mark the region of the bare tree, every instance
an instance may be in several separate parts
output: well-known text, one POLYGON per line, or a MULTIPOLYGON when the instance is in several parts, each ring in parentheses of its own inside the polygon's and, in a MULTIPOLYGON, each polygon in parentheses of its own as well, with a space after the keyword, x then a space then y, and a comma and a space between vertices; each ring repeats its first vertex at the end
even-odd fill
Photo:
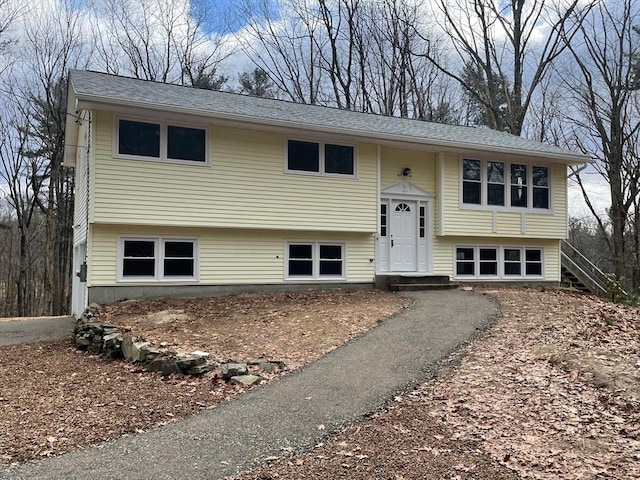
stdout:
POLYGON ((510 0, 506 2, 495 2, 487 0, 439 0, 438 7, 444 19, 444 27, 462 67, 449 66, 428 51, 424 53, 441 71, 456 81, 482 110, 479 120, 494 129, 504 130, 516 135, 520 135, 535 92, 553 64, 567 47, 578 30, 585 15, 591 7, 590 3, 585 4, 579 0, 555 3, 550 0, 510 0))
POLYGON ((282 0, 275 2, 267 0, 253 1, 247 0, 242 4, 241 15, 249 20, 248 26, 239 37, 245 51, 257 67, 266 72, 279 90, 286 98, 303 103, 318 103, 347 109, 431 120, 448 121, 455 120, 453 101, 449 95, 450 89, 443 88, 442 76, 429 61, 413 52, 431 49, 436 58, 437 44, 426 42, 427 32, 421 37, 413 35, 422 15, 422 7, 419 2, 406 0, 391 0, 387 2, 373 2, 362 0, 282 0))
POLYGON ((634 263, 632 275, 635 289, 640 287, 640 254, 637 228, 639 196, 638 185, 640 181, 640 130, 640 111, 635 81, 634 59, 640 55, 639 35, 632 29, 639 19, 633 0, 624 0, 616 3, 599 2, 590 16, 585 19, 579 29, 579 42, 569 46, 574 66, 573 71, 564 75, 566 88, 570 92, 574 109, 567 108, 567 118, 573 127, 572 140, 576 147, 598 159, 594 167, 608 182, 612 204, 607 218, 602 218, 590 202, 578 173, 578 178, 588 204, 601 229, 605 230, 606 223, 611 223, 611 237, 608 241, 616 275, 623 276, 633 257, 634 263), (629 229, 634 229, 633 240, 628 246, 629 229))
POLYGON ((224 41, 224 16, 216 15, 215 3, 209 2, 187 2, 180 0, 95 0, 94 5, 94 15, 92 29, 94 33, 93 41, 98 61, 107 73, 131 75, 137 78, 164 82, 195 85, 204 78, 212 78, 219 64, 234 51, 224 41), (207 33, 210 29, 215 33, 207 33))
POLYGON ((38 291, 34 264, 39 253, 36 245, 34 229, 39 210, 38 197, 43 187, 43 175, 44 165, 41 158, 30 157, 28 153, 30 148, 29 111, 18 107, 18 102, 13 102, 9 105, 5 105, 5 113, 0 119, 0 177, 7 191, 7 200, 15 217, 18 234, 18 248, 19 252, 17 266, 18 271, 15 277, 16 299, 16 315, 21 316, 31 315, 38 311, 38 291))

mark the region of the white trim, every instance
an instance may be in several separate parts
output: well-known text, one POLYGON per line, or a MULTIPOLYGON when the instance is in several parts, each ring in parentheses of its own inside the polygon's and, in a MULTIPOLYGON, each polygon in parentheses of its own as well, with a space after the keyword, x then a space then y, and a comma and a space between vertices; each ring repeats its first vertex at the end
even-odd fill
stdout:
POLYGON ((160 236, 146 235, 121 235, 117 237, 117 264, 116 281, 119 283, 169 283, 176 282, 178 283, 199 281, 200 264, 199 245, 199 238, 195 237, 189 237, 165 235, 160 236), (148 276, 140 277, 123 277, 124 245, 125 241, 150 241, 154 243, 154 247, 155 275, 152 277, 148 276), (194 276, 164 276, 164 244, 171 241, 184 242, 189 242, 193 244, 193 260, 194 276))
POLYGON ((380 214, 377 219, 376 254, 376 274, 393 274, 391 262, 391 246, 392 224, 391 217, 393 212, 392 202, 396 201, 400 202, 404 201, 415 202, 415 219, 416 267, 415 271, 404 271, 395 273, 410 274, 430 274, 433 270, 433 237, 434 195, 423 190, 410 182, 402 181, 388 186, 380 190, 378 206, 385 203, 387 207, 387 235, 384 239, 379 236, 380 230, 380 214), (421 205, 425 207, 426 221, 426 229, 424 238, 419 237, 419 214, 421 205), (382 263, 386 263, 389 267, 383 268, 382 263), (383 247, 387 252, 382 252, 383 247), (381 261, 384 257, 386 262, 381 261))
POLYGON ((326 138, 319 139, 312 136, 302 136, 288 135, 284 137, 284 172, 288 174, 329 177, 334 178, 358 179, 358 149, 357 144, 326 138), (313 171, 293 170, 288 168, 288 153, 289 141, 294 141, 318 144, 319 168, 318 172, 313 171), (325 172, 325 146, 326 144, 344 147, 351 147, 353 150, 353 174, 329 173, 325 172))
POLYGON ((315 282, 322 281, 326 281, 347 280, 347 251, 346 242, 342 241, 320 240, 285 240, 284 245, 284 281, 296 281, 300 282, 311 281, 315 282), (312 247, 312 276, 289 276, 289 245, 308 245, 312 247), (320 275, 320 246, 341 246, 342 275, 338 276, 334 275, 320 275))
POLYGON ((453 247, 453 278, 457 280, 472 280, 493 281, 516 280, 545 280, 545 247, 534 245, 521 246, 523 245, 497 245, 493 244, 489 245, 479 244, 455 244, 453 247), (457 275, 457 248, 468 248, 474 250, 474 275, 457 275), (480 249, 497 249, 497 275, 480 275, 480 249), (512 249, 520 251, 520 257, 521 275, 509 275, 504 272, 504 263, 505 265, 504 251, 512 249), (541 275, 526 275, 526 250, 539 250, 541 257, 541 275))
POLYGON ((497 233, 498 231, 497 213, 494 209, 492 212, 492 233, 497 233))
POLYGON ((439 219, 439 235, 444 236, 446 231, 445 226, 445 204, 444 200, 445 190, 445 152, 438 152, 439 174, 438 182, 439 180, 438 197, 440 218, 439 219))
POLYGON ((525 235, 526 233, 526 216, 525 212, 521 212, 521 234, 525 235))
POLYGON ((136 116, 116 113, 113 118, 112 153, 113 157, 121 159, 145 161, 197 166, 211 166, 211 160, 210 149, 211 141, 211 135, 209 126, 201 124, 178 121, 173 121, 164 118, 158 119, 140 116, 136 116), (119 125, 120 120, 130 121, 144 123, 159 125, 160 133, 159 157, 155 157, 127 154, 121 154, 119 151, 119 136, 120 132, 119 125), (205 134, 205 161, 175 159, 168 157, 168 126, 188 128, 198 130, 203 130, 205 134))
POLYGON ((460 210, 471 210, 505 212, 519 212, 532 213, 546 215, 551 215, 555 214, 553 201, 553 189, 556 188, 552 184, 553 165, 544 165, 528 160, 502 160, 498 161, 491 158, 481 156, 459 155, 458 178, 459 185, 458 192, 458 202, 460 210), (463 164, 464 160, 472 160, 480 162, 480 169, 481 177, 479 182, 481 186, 480 199, 481 204, 473 204, 463 203, 463 164), (487 193, 488 189, 487 166, 487 162, 503 163, 504 167, 504 205, 487 205, 487 193), (510 205, 511 201, 511 164, 524 165, 527 167, 527 207, 515 207, 510 205), (549 209, 533 208, 533 167, 547 168, 548 192, 549 209))

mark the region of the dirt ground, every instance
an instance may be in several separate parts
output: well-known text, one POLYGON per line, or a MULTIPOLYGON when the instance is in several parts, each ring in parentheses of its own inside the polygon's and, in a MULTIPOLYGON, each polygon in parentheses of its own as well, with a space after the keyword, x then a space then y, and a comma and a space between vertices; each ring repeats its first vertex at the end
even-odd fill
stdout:
MULTIPOLYGON (((325 441, 310 452, 295 456, 283 450, 283 457, 238 478, 244 480, 317 478, 390 479, 640 479, 640 310, 611 304, 595 297, 554 290, 509 288, 480 290, 500 301, 503 316, 496 326, 449 358, 437 376, 411 393, 395 399, 392 405, 325 441)), ((2 379, 0 386, 0 453, 3 463, 20 462, 73 449, 175 420, 238 394, 241 390, 209 377, 198 378, 173 376, 167 379, 140 371, 135 365, 109 361, 73 350, 65 341, 0 348, 2 379)), ((404 298, 381 292, 316 292, 237 296, 189 302, 175 300, 128 302, 102 308, 101 314, 150 340, 213 351, 217 356, 277 356, 293 367, 315 358, 406 305, 404 298)))
MULTIPOLYGON (((199 377, 172 376, 164 379, 158 374, 145 372, 138 365, 108 359, 78 351, 67 340, 0 347, 0 462, 6 464, 16 463, 62 453, 116 437, 146 430, 211 407, 244 391, 241 387, 228 385, 212 373, 199 377)), ((390 293, 370 290, 347 291, 333 290, 262 294, 248 294, 200 299, 127 301, 101 307, 98 312, 99 319, 130 328, 133 334, 155 343, 165 342, 188 352, 198 349, 210 352, 212 357, 223 360, 233 356, 245 359, 264 357, 285 361, 286 373, 317 358, 408 305, 409 300, 390 293)))

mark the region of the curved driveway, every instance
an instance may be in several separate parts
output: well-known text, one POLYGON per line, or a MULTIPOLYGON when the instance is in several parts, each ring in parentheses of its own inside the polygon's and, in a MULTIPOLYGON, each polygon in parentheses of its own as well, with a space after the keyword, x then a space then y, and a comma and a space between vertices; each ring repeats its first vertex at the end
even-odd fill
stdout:
POLYGON ((303 451, 312 447, 329 434, 348 424, 362 420, 365 415, 386 405, 397 395, 428 379, 437 369, 443 358, 491 324, 499 314, 496 304, 486 297, 461 290, 410 292, 415 302, 413 306, 306 367, 265 386, 258 387, 230 402, 180 421, 142 434, 125 437, 93 447, 3 471, 0 476, 10 479, 176 479, 222 479, 256 466, 268 457, 282 455, 284 451, 303 451))

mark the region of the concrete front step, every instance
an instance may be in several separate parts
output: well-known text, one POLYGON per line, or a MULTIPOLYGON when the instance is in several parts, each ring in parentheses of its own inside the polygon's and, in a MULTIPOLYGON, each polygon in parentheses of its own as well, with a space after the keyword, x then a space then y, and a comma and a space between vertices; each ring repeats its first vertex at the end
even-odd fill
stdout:
POLYGON ((436 290, 440 290, 451 289, 459 287, 459 285, 455 283, 395 283, 390 285, 390 291, 415 291, 436 290))
POLYGON ((375 279, 376 288, 382 289, 391 290, 393 285, 417 285, 421 286, 436 285, 434 286, 447 285, 451 282, 449 276, 430 275, 408 275, 396 274, 394 275, 377 275, 375 279))

